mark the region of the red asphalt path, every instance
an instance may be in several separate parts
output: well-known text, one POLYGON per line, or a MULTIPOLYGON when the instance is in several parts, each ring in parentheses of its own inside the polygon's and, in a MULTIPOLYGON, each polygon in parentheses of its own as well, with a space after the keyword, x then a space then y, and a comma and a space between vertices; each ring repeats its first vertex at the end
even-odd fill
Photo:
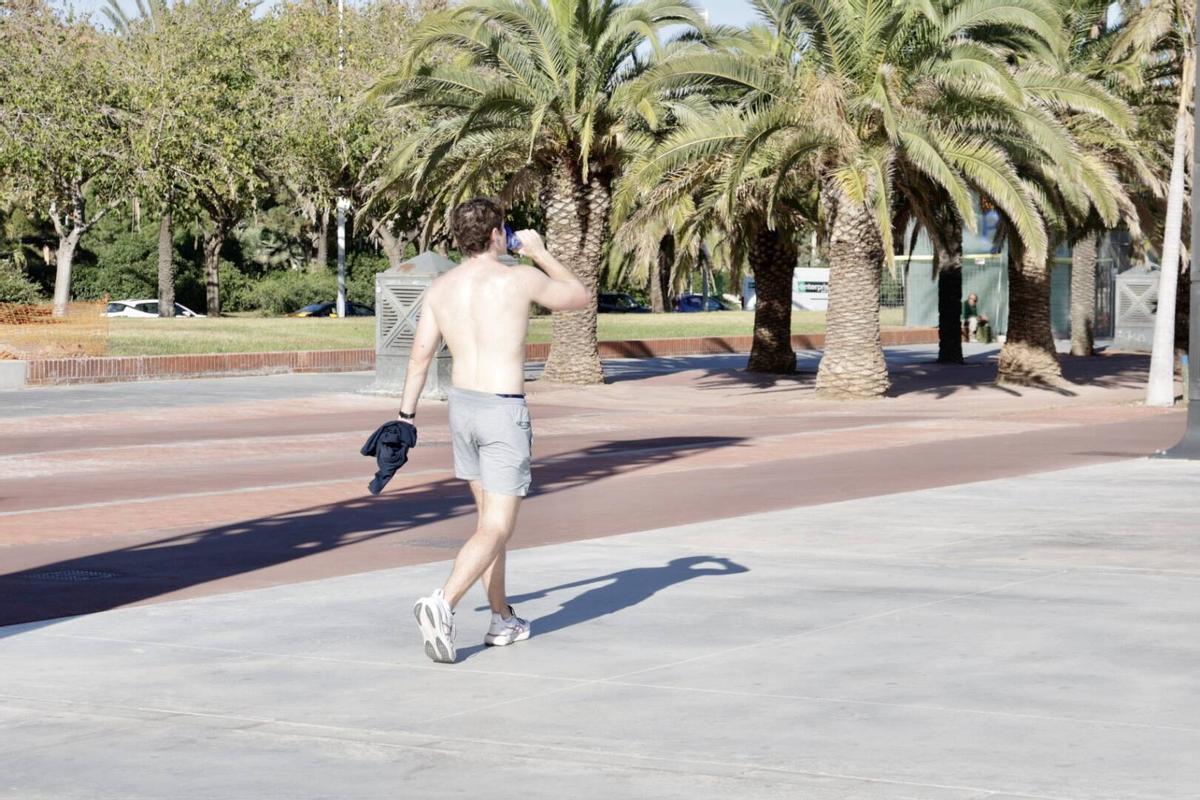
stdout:
MULTIPOLYGON (((199 405, 183 408, 34 416, 0 421, 0 626, 133 604, 222 592, 448 559, 472 529, 467 487, 452 477, 444 405, 427 404, 421 408, 420 442, 409 463, 379 498, 365 492, 374 464, 357 453, 365 436, 394 413, 394 400, 344 394, 291 400, 199 405)), ((894 371, 896 397, 869 403, 826 403, 812 397, 811 374, 776 380, 753 378, 731 370, 695 369, 583 388, 530 384, 530 403, 535 421, 535 494, 525 502, 512 547, 527 547, 779 509, 1058 469, 1142 456, 1176 442, 1183 427, 1183 413, 1138 406, 1147 360, 1137 356, 1063 361, 1075 384, 1059 391, 992 387, 990 367, 906 366, 894 371)))

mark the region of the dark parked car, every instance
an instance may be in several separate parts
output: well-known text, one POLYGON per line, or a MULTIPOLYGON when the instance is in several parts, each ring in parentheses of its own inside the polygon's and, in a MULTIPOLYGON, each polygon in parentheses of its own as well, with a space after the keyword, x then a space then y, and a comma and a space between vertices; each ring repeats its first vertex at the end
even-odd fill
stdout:
POLYGON ((601 293, 598 297, 598 312, 603 313, 649 313, 651 309, 636 302, 628 293, 601 293))
MULTIPOLYGON (((337 302, 312 303, 289 315, 293 317, 337 317, 337 302)), ((347 302, 346 307, 346 317, 363 316, 375 316, 373 308, 353 303, 347 302)))
POLYGON ((709 296, 706 303, 703 295, 697 294, 686 294, 679 297, 676 304, 676 311, 682 312, 719 311, 726 310, 725 306, 717 297, 709 296))

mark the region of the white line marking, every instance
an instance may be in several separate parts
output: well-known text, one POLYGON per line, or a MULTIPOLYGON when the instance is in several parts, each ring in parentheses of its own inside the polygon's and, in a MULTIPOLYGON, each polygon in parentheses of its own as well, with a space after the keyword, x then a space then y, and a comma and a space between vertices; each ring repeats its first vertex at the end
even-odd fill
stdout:
MULTIPOLYGON (((293 482, 197 492, 190 492, 108 501, 0 512, 0 517, 6 517, 129 505, 183 499, 240 494, 283 489, 301 488, 350 483, 361 483, 365 486, 370 481, 371 470, 360 477, 293 482)), ((451 468, 404 471, 404 476, 436 474, 450 475, 451 468)))

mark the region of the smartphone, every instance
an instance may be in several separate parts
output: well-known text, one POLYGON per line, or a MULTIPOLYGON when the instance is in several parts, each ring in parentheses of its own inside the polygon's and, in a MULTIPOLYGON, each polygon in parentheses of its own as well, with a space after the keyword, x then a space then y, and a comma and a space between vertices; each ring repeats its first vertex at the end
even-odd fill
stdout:
POLYGON ((516 235, 514 230, 508 223, 504 223, 504 230, 506 238, 506 246, 509 251, 515 253, 521 249, 522 245, 520 240, 516 235))

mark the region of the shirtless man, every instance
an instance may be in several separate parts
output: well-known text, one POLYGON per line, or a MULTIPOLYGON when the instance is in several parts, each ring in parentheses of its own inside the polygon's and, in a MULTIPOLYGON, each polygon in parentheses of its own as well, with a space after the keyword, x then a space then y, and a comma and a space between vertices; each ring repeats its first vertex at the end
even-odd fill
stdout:
POLYGON ((417 601, 413 610, 423 636, 425 653, 436 662, 453 663, 456 656, 453 612, 463 595, 482 576, 493 618, 484 644, 502 646, 529 638, 531 623, 518 617, 507 602, 505 587, 505 549, 515 525, 519 504, 530 488, 531 420, 524 398, 524 352, 531 301, 551 310, 583 310, 592 299, 584 285, 547 251, 538 233, 530 230, 519 231, 520 251, 541 268, 506 265, 497 259, 507 251, 501 207, 489 200, 477 197, 454 208, 449 228, 465 261, 433 282, 425 295, 410 357, 399 418, 412 421, 430 364, 444 339, 453 357, 449 418, 456 477, 468 481, 479 513, 475 532, 459 551, 444 587, 417 601))

